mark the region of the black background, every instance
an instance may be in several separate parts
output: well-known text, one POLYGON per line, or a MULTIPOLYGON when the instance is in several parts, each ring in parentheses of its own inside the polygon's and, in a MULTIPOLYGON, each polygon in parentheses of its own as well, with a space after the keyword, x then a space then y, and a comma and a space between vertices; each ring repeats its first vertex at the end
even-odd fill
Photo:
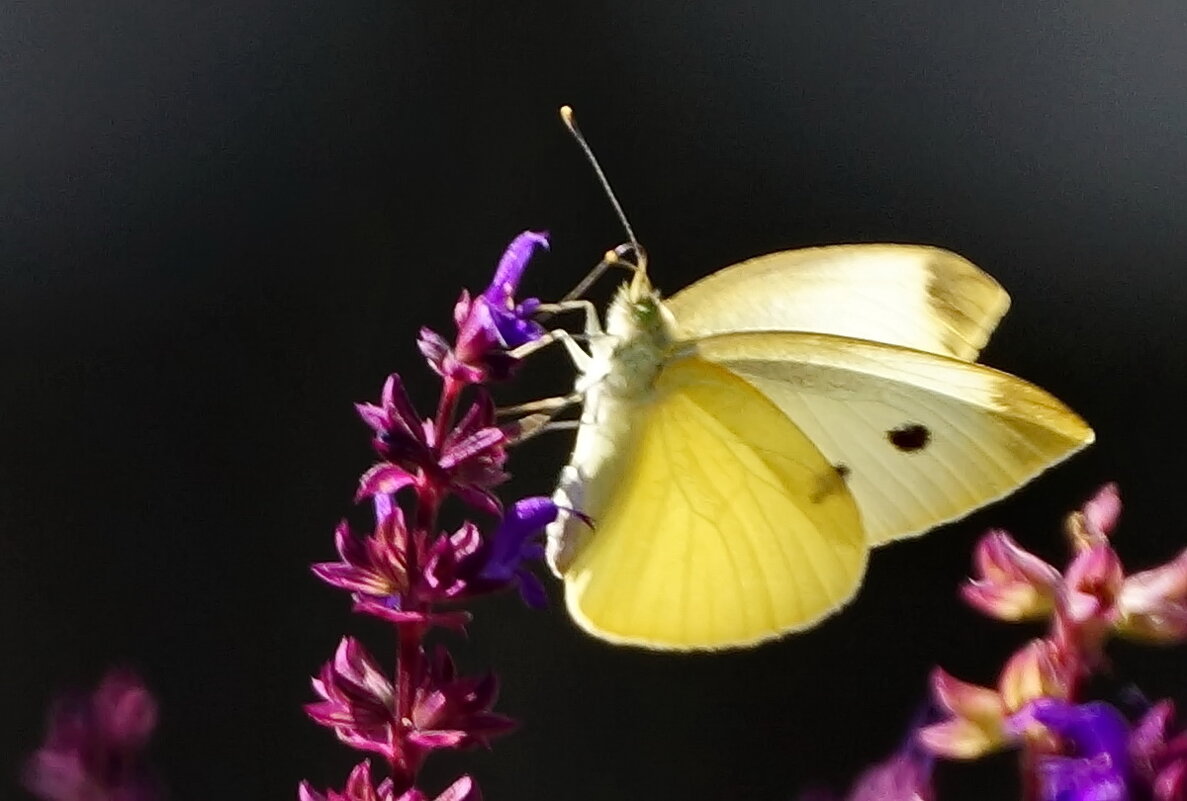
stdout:
MULTIPOLYGON (((1010 499, 941 532, 877 552, 858 602, 821 629, 749 652, 685 658, 612 648, 581 635, 558 606, 534 614, 506 596, 484 605, 463 652, 467 667, 496 666, 505 681, 500 709, 525 723, 492 751, 434 761, 427 789, 471 769, 491 799, 787 798, 812 781, 837 785, 893 747, 921 702, 932 664, 984 683, 1031 631, 979 619, 954 597, 978 533, 1001 524, 1051 558, 1061 557, 1060 518, 1106 480, 1119 480, 1128 505, 1118 547, 1133 568, 1170 557, 1182 544, 1183 360, 1186 230, 1187 11, 1181 3, 779 2, 616 0, 581 2, 197 2, 108 0, 102 3, 6 2, 0 11, 0 394, 0 671, 6 722, 0 729, 1 796, 19 795, 13 776, 40 737, 44 707, 59 688, 92 684, 111 663, 136 664, 159 693, 164 716, 153 754, 176 799, 293 799, 298 779, 339 788, 355 758, 303 715, 308 680, 347 629, 386 654, 384 628, 348 616, 346 598, 313 579, 306 565, 333 556, 331 533, 371 455, 350 403, 375 398, 388 371, 401 370, 427 405, 436 389, 413 347, 420 324, 446 329, 460 287, 483 288, 505 243, 523 228, 549 228, 555 249, 531 269, 525 289, 548 299, 562 295, 622 234, 555 112, 572 103, 651 254, 653 280, 670 291, 735 260, 781 248, 852 240, 938 243, 974 259, 1010 289, 1015 305, 983 358, 1061 396, 1094 424, 1100 443, 1010 499)), ((1116 648, 1118 673, 1155 697, 1183 690, 1184 652, 1116 648)), ((516 452, 509 495, 546 492, 566 452, 565 434, 516 452)), ((1009 760, 946 768, 947 798, 1009 798, 1009 760)), ((556 393, 571 381, 563 361, 543 359, 515 394, 556 393)))

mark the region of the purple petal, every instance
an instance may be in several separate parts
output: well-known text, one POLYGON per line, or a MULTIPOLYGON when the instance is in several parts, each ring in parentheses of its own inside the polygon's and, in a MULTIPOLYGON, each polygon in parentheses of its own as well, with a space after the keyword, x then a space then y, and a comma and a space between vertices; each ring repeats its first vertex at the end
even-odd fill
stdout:
POLYGON ((483 578, 496 581, 510 580, 524 559, 532 553, 538 553, 538 549, 527 550, 533 545, 529 540, 557 517, 558 507, 548 498, 541 495, 520 500, 510 508, 492 537, 487 561, 480 573, 483 578))
POLYGON ((382 393, 382 402, 385 408, 391 409, 394 418, 400 421, 411 435, 415 435, 420 426, 420 417, 417 413, 409 395, 399 374, 392 373, 387 379, 382 393))
POLYGON ((451 352, 448 343, 444 338, 427 328, 421 328, 417 342, 418 348, 430 367, 440 375, 444 375, 448 372, 445 363, 451 352))
POLYGON ((451 470, 463 461, 473 458, 482 452, 505 442, 506 436, 502 429, 495 427, 487 427, 474 432, 457 442, 452 444, 441 457, 439 463, 442 469, 451 470))
POLYGON ((1093 759, 1062 757, 1048 757, 1041 760, 1037 767, 1040 801, 1131 801, 1125 780, 1106 755, 1101 754, 1093 759))
POLYGON ((481 795, 477 786, 471 777, 467 775, 463 775, 440 794, 434 801, 481 801, 481 795))
POLYGON ((1120 712, 1109 704, 1099 702, 1077 705, 1045 697, 1031 703, 1022 714, 1029 712, 1031 717, 1073 745, 1078 756, 1090 758, 1104 754, 1117 771, 1124 772, 1128 770, 1129 756, 1129 725, 1120 712))
MULTIPOLYGON (((507 312, 500 310, 493 310, 494 325, 502 345, 505 349, 512 349, 540 338, 545 330, 537 323, 527 318, 532 313, 522 308, 518 308, 513 311, 507 312)), ((532 304, 533 308, 539 304, 532 304)))
POLYGON ((526 231, 517 236, 510 244, 502 256, 491 284, 482 295, 495 307, 509 308, 528 262, 538 247, 548 249, 548 237, 546 232, 538 232, 526 231))
POLYGON ((408 735, 409 741, 423 748, 429 749, 452 748, 457 747, 466 741, 470 735, 466 732, 454 730, 437 731, 433 730, 414 731, 408 735))
POLYGON ((380 495, 390 495, 402 489, 415 483, 415 477, 404 469, 392 463, 380 463, 368 470, 360 479, 360 485, 355 497, 356 502, 365 498, 380 495))
POLYGON ((535 609, 545 609, 548 605, 548 597, 544 586, 534 574, 525 569, 521 569, 515 573, 517 579, 521 598, 528 607, 535 609))

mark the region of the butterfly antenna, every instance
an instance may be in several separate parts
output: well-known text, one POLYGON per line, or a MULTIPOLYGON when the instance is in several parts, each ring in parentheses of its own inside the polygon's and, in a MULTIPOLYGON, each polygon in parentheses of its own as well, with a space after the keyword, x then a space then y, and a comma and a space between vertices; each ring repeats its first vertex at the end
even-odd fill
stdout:
POLYGON ((562 120, 592 167, 599 182, 603 189, 628 237, 629 246, 621 246, 613 251, 608 252, 606 256, 576 288, 566 296, 567 301, 579 296, 608 268, 612 266, 631 267, 637 275, 645 272, 646 257, 645 252, 639 243, 621 205, 595 155, 577 125, 572 108, 566 104, 559 109, 562 120), (622 258, 629 249, 638 263, 627 262, 622 258))

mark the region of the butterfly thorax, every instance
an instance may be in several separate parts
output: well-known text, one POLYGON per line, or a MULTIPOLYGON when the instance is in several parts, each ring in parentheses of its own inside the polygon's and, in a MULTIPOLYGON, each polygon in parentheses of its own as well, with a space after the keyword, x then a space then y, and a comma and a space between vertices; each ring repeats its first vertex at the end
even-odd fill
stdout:
POLYGON ((584 392, 634 399, 649 392, 665 357, 676 337, 675 321, 660 299, 659 293, 649 287, 642 291, 633 285, 623 285, 608 308, 605 334, 591 342, 593 363, 584 378, 584 392))
POLYGON ((563 574, 583 541, 593 533, 586 520, 595 526, 604 509, 609 479, 618 474, 629 460, 636 436, 631 427, 639 422, 639 411, 652 400, 654 383, 676 338, 675 320, 651 287, 640 293, 638 285, 626 285, 618 292, 607 311, 605 332, 590 341, 591 361, 587 369, 578 379, 576 388, 583 396, 583 409, 572 456, 562 473, 554 499, 562 511, 557 520, 548 527, 548 561, 556 573, 563 574), (579 512, 579 516, 570 515, 568 510, 579 512))

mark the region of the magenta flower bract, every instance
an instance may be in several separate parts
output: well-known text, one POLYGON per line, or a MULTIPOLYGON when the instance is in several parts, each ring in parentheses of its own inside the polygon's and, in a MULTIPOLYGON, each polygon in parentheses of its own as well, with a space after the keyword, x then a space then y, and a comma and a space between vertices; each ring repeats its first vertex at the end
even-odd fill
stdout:
POLYGON ((56 704, 51 714, 45 743, 26 763, 23 780, 27 790, 45 801, 153 801, 159 797, 159 789, 151 778, 143 759, 143 752, 157 723, 157 703, 137 675, 127 670, 116 670, 107 674, 91 695, 64 698, 56 704))
POLYGON ((391 759, 397 758, 399 746, 395 739, 396 717, 393 685, 359 642, 347 636, 340 643, 333 660, 325 665, 319 675, 311 681, 314 690, 324 701, 306 705, 306 711, 312 719, 332 729, 341 741, 355 748, 379 754, 391 759))
POLYGON ((481 795, 470 776, 462 776, 437 796, 431 797, 415 789, 411 789, 397 796, 393 794, 391 779, 382 781, 378 786, 374 786, 370 773, 370 761, 364 761, 351 772, 346 785, 341 792, 329 791, 324 794, 314 791, 306 781, 299 786, 299 801, 481 801, 481 795))
MULTIPOLYGON (((540 304, 533 299, 517 302, 514 297, 531 253, 548 244, 543 235, 527 232, 512 242, 487 290, 473 299, 465 292, 454 311, 458 334, 452 346, 432 331, 422 330, 418 347, 443 383, 435 415, 426 419, 416 411, 399 375, 388 377, 379 404, 358 404, 357 411, 374 433, 373 445, 381 460, 362 476, 356 500, 370 499, 375 508, 375 531, 360 537, 343 521, 334 532, 339 561, 314 564, 313 571, 321 580, 352 595, 353 610, 392 623, 398 646, 394 675, 387 674, 356 639, 344 637, 335 656, 311 682, 320 700, 306 706, 307 714, 353 748, 384 758, 390 775, 377 785, 372 780, 370 761, 356 767, 342 792, 318 793, 306 783, 299 786, 300 801, 431 801, 415 784, 423 763, 432 751, 489 744, 490 739, 513 728, 513 721, 492 711, 499 685, 495 676, 457 677, 450 654, 441 647, 430 657, 423 646, 426 632, 434 626, 462 630, 471 617, 461 605, 478 596, 516 587, 529 605, 543 605, 547 596, 528 566, 544 555, 539 536, 558 511, 548 498, 527 498, 505 506, 493 490, 508 478, 503 466, 518 423, 497 424, 494 404, 483 384, 509 376, 517 358, 511 350, 544 334, 531 317, 540 304), (436 519, 443 503, 452 496, 471 508, 498 520, 488 527, 467 519, 452 533, 441 532, 436 519)), ((436 797, 437 801, 478 801, 478 789, 465 775, 436 797)))
POLYGON ((423 677, 417 689, 410 718, 413 728, 409 738, 410 742, 423 749, 458 748, 474 745, 488 746, 490 738, 510 731, 516 725, 508 718, 490 712, 498 693, 498 683, 494 674, 464 678, 457 677, 452 658, 445 649, 438 649, 433 659, 428 661, 423 677))
POLYGON ((495 408, 486 394, 481 395, 456 424, 439 437, 435 423, 420 418, 415 412, 398 376, 392 375, 385 385, 380 405, 358 404, 356 408, 363 419, 375 432, 374 445, 379 455, 388 460, 375 465, 362 476, 356 500, 381 494, 392 495, 410 485, 422 492, 453 493, 473 507, 497 514, 501 503, 490 490, 508 477, 503 471, 509 435, 495 423, 495 408))
POLYGON ((1025 801, 1187 801, 1187 735, 1167 736, 1171 707, 1166 703, 1156 705, 1135 728, 1111 704, 1083 699, 1087 677, 1107 664, 1104 650, 1110 635, 1163 644, 1187 641, 1187 550, 1162 566, 1128 576, 1110 540, 1120 521, 1121 503, 1117 486, 1109 484, 1067 518, 1066 531, 1074 557, 1062 573, 1017 545, 1005 532, 992 531, 979 542, 975 557, 976 577, 961 589, 965 599, 985 614, 1008 621, 1050 616, 1048 636, 1029 642, 1008 660, 995 690, 964 683, 937 669, 932 681, 935 700, 947 717, 920 730, 917 741, 938 757, 971 758, 1006 747, 1020 747, 1025 801))

